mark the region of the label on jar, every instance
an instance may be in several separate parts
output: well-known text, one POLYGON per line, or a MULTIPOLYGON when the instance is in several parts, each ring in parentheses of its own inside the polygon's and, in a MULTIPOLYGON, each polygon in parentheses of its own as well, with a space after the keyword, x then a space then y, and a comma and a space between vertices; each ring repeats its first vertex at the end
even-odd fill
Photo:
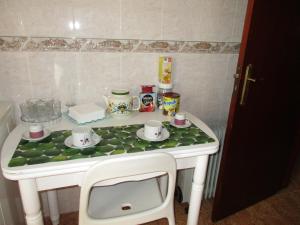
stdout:
POLYGON ((158 93, 157 98, 157 106, 159 109, 163 109, 163 93, 158 93))
POLYGON ((160 57, 159 60, 159 83, 164 84, 170 85, 172 82, 172 58, 170 57, 160 57))
POLYGON ((163 99, 163 114, 166 115, 171 116, 175 116, 176 112, 180 111, 179 110, 180 100, 180 95, 176 93, 172 92, 171 92, 164 94, 163 99))
POLYGON ((171 87, 170 89, 166 89, 160 88, 157 94, 157 108, 161 109, 162 111, 163 109, 163 96, 165 93, 172 92, 172 91, 171 87))
POLYGON ((140 96, 141 103, 140 112, 151 112, 155 111, 155 100, 156 94, 154 93, 141 93, 140 96))

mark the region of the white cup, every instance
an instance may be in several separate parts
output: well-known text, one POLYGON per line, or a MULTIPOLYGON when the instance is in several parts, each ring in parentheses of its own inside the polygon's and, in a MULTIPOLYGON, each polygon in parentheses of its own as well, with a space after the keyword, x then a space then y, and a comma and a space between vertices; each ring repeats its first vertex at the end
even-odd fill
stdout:
POLYGON ((93 130, 89 127, 84 126, 80 126, 75 128, 72 130, 72 142, 74 146, 79 147, 86 147, 93 144, 93 130))
POLYGON ((160 121, 154 120, 150 120, 146 122, 144 126, 144 136, 149 139, 159 139, 161 137, 162 133, 162 123, 160 121))
POLYGON ((177 125, 185 125, 186 123, 186 117, 185 113, 177 113, 175 114, 174 123, 177 125))

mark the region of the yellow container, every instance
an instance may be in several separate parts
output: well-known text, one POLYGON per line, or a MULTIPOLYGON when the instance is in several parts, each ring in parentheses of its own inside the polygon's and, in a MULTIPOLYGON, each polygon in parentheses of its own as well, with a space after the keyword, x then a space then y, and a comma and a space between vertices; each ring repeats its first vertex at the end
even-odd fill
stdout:
POLYGON ((159 82, 160 87, 165 88, 170 88, 168 87, 172 86, 172 57, 160 57, 159 60, 159 82))
POLYGON ((174 117, 173 116, 179 111, 180 103, 180 94, 172 92, 168 92, 163 95, 163 114, 166 115, 174 117))

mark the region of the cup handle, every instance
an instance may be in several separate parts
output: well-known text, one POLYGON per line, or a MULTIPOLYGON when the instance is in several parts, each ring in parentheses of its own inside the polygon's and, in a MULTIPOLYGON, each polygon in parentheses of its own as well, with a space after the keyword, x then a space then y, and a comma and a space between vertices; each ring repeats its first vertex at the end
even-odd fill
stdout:
POLYGON ((140 109, 140 98, 137 96, 132 96, 132 101, 134 101, 134 99, 138 99, 137 100, 138 103, 136 108, 132 108, 132 110, 136 111, 140 109))
POLYGON ((95 135, 97 135, 95 131, 91 128, 91 138, 94 142, 95 135))

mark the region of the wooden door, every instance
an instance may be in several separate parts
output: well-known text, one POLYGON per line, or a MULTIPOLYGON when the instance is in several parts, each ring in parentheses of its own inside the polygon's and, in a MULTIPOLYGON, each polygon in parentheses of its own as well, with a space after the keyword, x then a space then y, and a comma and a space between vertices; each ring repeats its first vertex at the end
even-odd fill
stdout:
POLYGON ((292 5, 292 1, 270 0, 249 0, 245 21, 242 41, 235 82, 230 109, 223 153, 212 215, 214 221, 222 218, 259 201, 275 193, 281 188, 290 168, 291 157, 294 153, 292 146, 294 142, 296 126, 295 122, 299 117, 297 109, 298 100, 293 91, 299 83, 297 78, 300 74, 295 73, 293 61, 296 54, 295 48, 299 45, 296 41, 292 26, 295 26, 297 14, 296 5, 292 5))

